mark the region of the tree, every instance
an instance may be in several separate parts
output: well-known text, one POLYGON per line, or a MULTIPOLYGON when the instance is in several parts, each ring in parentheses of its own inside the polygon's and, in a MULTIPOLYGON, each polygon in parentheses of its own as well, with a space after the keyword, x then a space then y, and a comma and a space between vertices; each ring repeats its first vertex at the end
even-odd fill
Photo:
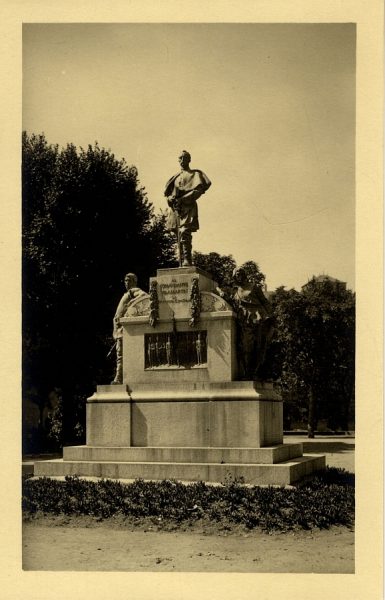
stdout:
POLYGON ((250 260, 242 264, 242 268, 244 269, 249 280, 255 284, 259 285, 263 285, 265 282, 265 276, 260 270, 258 265, 254 261, 250 260))
POLYGON ((105 358, 111 343, 112 316, 122 292, 124 274, 129 270, 137 273, 140 287, 148 290, 148 279, 157 268, 175 261, 174 240, 165 227, 165 215, 156 215, 144 189, 140 185, 137 169, 96 144, 79 150, 71 143, 60 151, 58 146, 48 144, 44 135, 29 135, 24 132, 22 145, 23 199, 23 386, 25 394, 33 395, 41 405, 52 389, 61 389, 63 393, 64 419, 68 431, 72 426, 79 397, 83 407, 85 397, 93 391, 95 384, 108 381, 112 367, 105 358))
POLYGON ((313 437, 318 418, 327 417, 333 425, 348 429, 348 410, 354 391, 355 321, 355 295, 348 290, 337 289, 329 282, 320 283, 313 280, 300 292, 278 288, 273 301, 276 320, 275 344, 281 364, 281 372, 279 380, 283 393, 295 394, 300 404, 305 403, 308 411, 308 427, 309 437, 313 437))
MULTIPOLYGON (((213 278, 221 288, 226 290, 231 291, 233 287, 233 272, 237 265, 232 255, 221 255, 215 252, 213 252, 206 254, 194 251, 193 256, 193 263, 197 266, 211 274, 213 278)), ((265 279, 265 275, 261 272, 258 265, 254 261, 250 260, 241 265, 245 270, 250 281, 260 285, 264 283, 265 279)))
POLYGON ((236 263, 232 255, 221 255, 215 252, 211 252, 206 254, 194 251, 193 256, 193 264, 209 273, 218 284, 221 287, 232 287, 232 275, 233 271, 236 267, 236 263))

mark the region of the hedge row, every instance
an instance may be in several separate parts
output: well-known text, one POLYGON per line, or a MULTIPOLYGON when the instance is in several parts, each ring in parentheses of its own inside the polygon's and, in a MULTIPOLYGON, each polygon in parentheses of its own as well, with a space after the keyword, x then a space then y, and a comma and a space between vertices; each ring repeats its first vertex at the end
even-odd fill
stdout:
POLYGON ((297 528, 309 529, 316 528, 328 528, 333 525, 352 526, 354 519, 354 481, 352 475, 340 469, 327 469, 323 474, 294 488, 256 487, 247 487, 236 481, 229 481, 217 487, 200 482, 186 485, 172 480, 165 480, 157 482, 138 480, 128 485, 112 480, 88 481, 74 477, 66 477, 64 482, 47 478, 26 479, 23 484, 23 511, 27 516, 38 512, 71 515, 92 515, 96 517, 106 518, 119 514, 135 518, 152 517, 175 523, 197 520, 203 518, 218 522, 240 524, 250 528, 258 527, 265 531, 285 531, 297 528))

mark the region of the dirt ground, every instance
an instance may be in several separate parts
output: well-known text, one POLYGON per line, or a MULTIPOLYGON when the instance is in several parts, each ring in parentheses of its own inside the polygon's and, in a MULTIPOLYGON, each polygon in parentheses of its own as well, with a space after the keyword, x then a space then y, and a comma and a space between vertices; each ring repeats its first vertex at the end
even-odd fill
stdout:
POLYGON ((335 527, 327 531, 300 532, 271 535, 255 531, 221 531, 200 525, 192 527, 187 531, 153 531, 148 528, 128 527, 110 520, 97 523, 86 517, 61 519, 52 517, 26 523, 23 528, 23 569, 43 571, 84 571, 223 572, 266 572, 335 573, 354 573, 354 532, 344 527, 335 527))
MULTIPOLYGON (((209 523, 200 523, 181 529, 158 531, 156 526, 144 523, 138 526, 120 519, 97 520, 89 517, 52 517, 36 518, 23 524, 23 570, 44 571, 113 571, 192 572, 339 573, 354 573, 354 531, 344 527, 335 527, 329 530, 302 531, 271 535, 256 531, 247 531, 240 528, 228 530, 209 523)), ((304 441, 304 453, 326 454, 328 464, 354 472, 354 437, 317 438, 312 440, 290 436, 284 442, 304 441)))

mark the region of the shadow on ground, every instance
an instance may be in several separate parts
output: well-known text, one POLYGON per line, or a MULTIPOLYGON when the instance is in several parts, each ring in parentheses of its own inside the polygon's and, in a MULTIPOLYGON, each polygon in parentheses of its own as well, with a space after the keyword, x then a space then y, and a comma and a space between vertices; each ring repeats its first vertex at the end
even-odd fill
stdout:
POLYGON ((305 453, 315 454, 324 453, 337 453, 354 452, 355 448, 355 444, 354 443, 322 441, 317 442, 303 442, 303 449, 305 453))

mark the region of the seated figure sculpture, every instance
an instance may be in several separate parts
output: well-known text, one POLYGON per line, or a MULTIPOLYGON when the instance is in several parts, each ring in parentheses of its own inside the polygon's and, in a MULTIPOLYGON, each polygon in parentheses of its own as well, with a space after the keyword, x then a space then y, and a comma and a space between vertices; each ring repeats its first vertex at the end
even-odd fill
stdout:
POLYGON ((201 171, 197 169, 190 169, 189 165, 191 160, 191 155, 184 149, 180 155, 178 160, 182 170, 167 181, 164 194, 167 198, 168 205, 171 209, 167 223, 167 228, 175 233, 177 237, 179 258, 180 266, 190 266, 192 263, 192 233, 199 229, 197 199, 208 190, 211 184, 207 176, 201 171))

